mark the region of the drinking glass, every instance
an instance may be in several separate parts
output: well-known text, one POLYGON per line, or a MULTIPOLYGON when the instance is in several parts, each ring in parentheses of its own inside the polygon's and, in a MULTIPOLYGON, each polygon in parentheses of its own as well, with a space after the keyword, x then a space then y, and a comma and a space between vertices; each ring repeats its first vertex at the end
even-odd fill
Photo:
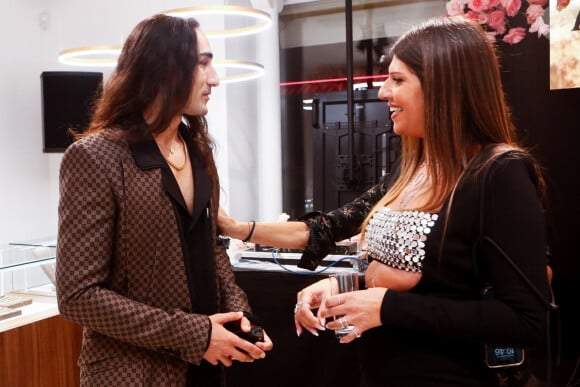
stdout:
MULTIPOLYGON (((359 273, 351 271, 346 271, 344 272, 338 272, 330 274, 331 281, 335 282, 332 287, 332 294, 335 295, 341 293, 351 292, 359 289, 359 273)), ((337 338, 341 338, 351 332, 354 328, 354 326, 349 324, 349 325, 335 330, 335 334, 337 338)), ((334 320, 338 321, 344 316, 334 316, 334 320)))

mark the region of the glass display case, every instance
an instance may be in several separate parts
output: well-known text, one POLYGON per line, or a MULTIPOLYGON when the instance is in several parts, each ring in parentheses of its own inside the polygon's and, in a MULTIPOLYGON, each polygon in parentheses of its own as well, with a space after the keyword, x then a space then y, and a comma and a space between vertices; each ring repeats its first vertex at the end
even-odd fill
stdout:
POLYGON ((54 276, 56 261, 56 241, 51 239, 37 240, 0 245, 0 296, 13 292, 22 292, 40 295, 55 295, 54 280, 54 276))

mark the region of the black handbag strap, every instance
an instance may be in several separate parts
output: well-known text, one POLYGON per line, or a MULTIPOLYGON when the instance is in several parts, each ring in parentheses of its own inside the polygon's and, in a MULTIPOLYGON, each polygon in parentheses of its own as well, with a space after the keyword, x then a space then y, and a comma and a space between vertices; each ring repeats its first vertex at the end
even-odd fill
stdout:
MULTIPOLYGON (((479 203, 479 222, 478 239, 475 244, 474 250, 476 259, 478 247, 486 243, 492 246, 510 265, 547 309, 546 332, 546 387, 551 387, 552 354, 551 331, 551 320, 552 314, 556 314, 559 308, 555 301, 555 297, 551 285, 549 286, 550 296, 550 300, 546 300, 545 296, 539 290, 504 250, 500 247, 498 243, 484 233, 484 224, 485 190, 490 168, 490 164, 483 168, 481 179, 481 189, 479 203)), ((560 351, 560 336, 559 319, 557 319, 556 333, 557 357, 556 362, 559 363, 560 351)), ((547 248, 547 254, 551 254, 548 246, 547 248)), ((476 263, 475 261, 477 271, 477 260, 476 263)))
MULTIPOLYGON (((547 310, 552 311, 558 310, 558 306, 555 302, 554 295, 550 285, 550 300, 546 300, 543 294, 539 290, 523 272, 505 251, 501 248, 497 242, 484 233, 485 195, 486 182, 488 177, 490 166, 486 166, 482 171, 481 184, 481 190, 479 204, 479 226, 478 239, 475 246, 479 246, 486 242, 490 245, 505 259, 532 291, 541 302, 546 306, 547 310)), ((551 254, 548 246, 546 252, 547 255, 551 254)))

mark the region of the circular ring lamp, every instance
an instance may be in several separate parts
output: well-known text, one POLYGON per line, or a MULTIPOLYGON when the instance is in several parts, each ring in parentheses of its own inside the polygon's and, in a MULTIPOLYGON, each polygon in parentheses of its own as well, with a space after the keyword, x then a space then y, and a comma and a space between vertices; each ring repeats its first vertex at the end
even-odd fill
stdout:
MULTIPOLYGON (((225 37, 242 36, 254 34, 269 28, 272 24, 270 15, 267 12, 252 8, 240 6, 215 5, 217 6, 194 6, 174 9, 160 12, 167 15, 186 18, 189 17, 195 17, 204 15, 221 17, 226 16, 238 16, 243 17, 253 24, 237 28, 228 28, 221 30, 209 30, 203 29, 205 34, 209 37, 225 37)), ((207 22, 202 25, 212 25, 207 22)))
MULTIPOLYGON (((121 46, 85 46, 83 47, 73 48, 62 51, 59 55, 59 62, 69 65, 80 66, 103 66, 112 67, 116 66, 118 57, 121 51, 121 46)), ((254 62, 238 60, 221 60, 217 59, 213 61, 213 65, 218 68, 223 68, 227 73, 219 78, 220 82, 224 84, 239 82, 255 79, 261 77, 264 72, 264 66, 258 63, 254 62)))
POLYGON ((253 62, 238 60, 214 60, 213 63, 215 67, 224 68, 230 73, 220 77, 219 79, 221 83, 225 84, 245 81, 255 79, 261 77, 264 73, 264 66, 261 64, 253 62))
POLYGON ((121 46, 112 46, 99 45, 95 46, 86 46, 75 48, 67 49, 60 52, 58 58, 59 62, 67 65, 84 66, 100 66, 113 67, 117 64, 117 59, 121 51, 121 46))

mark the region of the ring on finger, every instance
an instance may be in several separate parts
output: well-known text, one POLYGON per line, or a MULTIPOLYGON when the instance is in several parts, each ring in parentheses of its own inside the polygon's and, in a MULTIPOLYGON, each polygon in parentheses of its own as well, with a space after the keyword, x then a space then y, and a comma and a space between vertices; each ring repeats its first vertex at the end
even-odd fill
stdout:
POLYGON ((340 318, 339 321, 342 327, 342 328, 346 328, 350 325, 349 324, 345 317, 344 316, 340 318))
POLYGON ((352 329, 352 333, 354 333, 356 337, 356 338, 360 338, 361 337, 361 333, 358 332, 354 326, 352 329))
POLYGON ((296 314, 302 305, 304 303, 300 301, 296 303, 294 308, 294 312, 292 313, 296 314))
POLYGON ((337 300, 338 304, 336 305, 341 305, 343 303, 340 293, 337 297, 337 300))

